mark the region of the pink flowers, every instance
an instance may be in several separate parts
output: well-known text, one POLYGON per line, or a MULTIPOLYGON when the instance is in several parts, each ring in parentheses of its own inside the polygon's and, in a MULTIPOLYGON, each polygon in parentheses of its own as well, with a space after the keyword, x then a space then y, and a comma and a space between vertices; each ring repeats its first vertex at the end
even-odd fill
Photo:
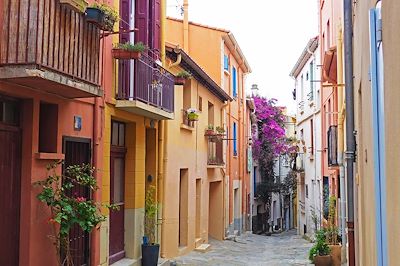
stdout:
POLYGON ((78 197, 77 196, 76 201, 80 203, 81 202, 87 201, 86 200, 86 198, 82 197, 78 197))

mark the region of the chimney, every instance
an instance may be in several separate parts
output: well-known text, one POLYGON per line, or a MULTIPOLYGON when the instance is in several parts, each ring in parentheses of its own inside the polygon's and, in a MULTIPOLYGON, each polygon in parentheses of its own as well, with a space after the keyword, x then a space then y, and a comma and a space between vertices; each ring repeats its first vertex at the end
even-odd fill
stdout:
POLYGON ((188 7, 189 5, 188 0, 184 0, 183 5, 183 9, 184 13, 183 18, 183 48, 185 52, 189 53, 189 28, 188 11, 188 7))

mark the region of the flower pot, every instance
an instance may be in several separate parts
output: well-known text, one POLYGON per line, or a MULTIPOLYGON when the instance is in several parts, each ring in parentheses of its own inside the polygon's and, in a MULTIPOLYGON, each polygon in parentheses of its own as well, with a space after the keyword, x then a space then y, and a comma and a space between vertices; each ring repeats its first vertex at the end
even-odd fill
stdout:
POLYGON ((159 244, 142 244, 142 266, 157 266, 158 262, 159 252, 159 244))
POLYGON ((214 136, 215 134, 214 130, 210 129, 206 129, 205 134, 205 136, 214 136))
POLYGON ((341 264, 341 245, 329 245, 330 249, 331 249, 332 265, 333 266, 340 266, 341 264))
POLYGON ((198 121, 198 114, 194 113, 188 113, 188 115, 187 116, 189 121, 198 121))
POLYGON ((314 264, 317 266, 331 266, 332 264, 332 260, 331 255, 327 255, 325 256, 316 256, 314 259, 314 264))
POLYGON ((112 50, 112 54, 113 58, 118 59, 137 59, 141 58, 141 54, 140 52, 125 50, 126 49, 113 48, 112 50))
POLYGON ((101 29, 104 29, 105 27, 105 22, 104 17, 105 19, 105 13, 101 10, 97 8, 88 7, 90 8, 86 8, 86 20, 87 22, 95 25, 101 29))
POLYGON ((72 9, 79 13, 84 13, 88 5, 88 3, 84 0, 59 0, 60 2, 60 4, 67 6, 72 9))
POLYGON ((175 77, 175 85, 184 85, 186 81, 186 79, 181 77, 175 77))

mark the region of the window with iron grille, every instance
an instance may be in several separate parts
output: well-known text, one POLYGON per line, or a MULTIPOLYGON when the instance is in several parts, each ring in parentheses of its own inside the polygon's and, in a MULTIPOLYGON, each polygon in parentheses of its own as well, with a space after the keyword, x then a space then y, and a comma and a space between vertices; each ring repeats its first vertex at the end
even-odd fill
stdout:
POLYGON ((329 166, 333 166, 338 165, 337 156, 337 126, 330 126, 328 132, 328 164, 329 166))

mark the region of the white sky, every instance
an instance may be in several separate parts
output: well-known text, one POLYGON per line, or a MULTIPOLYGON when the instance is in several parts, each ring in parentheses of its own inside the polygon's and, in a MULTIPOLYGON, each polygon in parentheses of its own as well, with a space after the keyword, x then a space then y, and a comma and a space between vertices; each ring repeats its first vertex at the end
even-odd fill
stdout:
MULTIPOLYGON (((260 94, 272 98, 278 98, 278 105, 287 106, 291 113, 295 113, 295 104, 291 93, 294 87, 294 81, 288 75, 301 54, 309 39, 318 34, 318 10, 317 6, 318 0, 246 0, 189 0, 189 20, 207 25, 224 28, 232 31, 252 69, 252 73, 247 78, 247 91, 249 95, 251 84, 258 84, 260 94)), ((182 5, 183 0, 167 0, 167 15, 182 18, 177 6, 182 5)))

